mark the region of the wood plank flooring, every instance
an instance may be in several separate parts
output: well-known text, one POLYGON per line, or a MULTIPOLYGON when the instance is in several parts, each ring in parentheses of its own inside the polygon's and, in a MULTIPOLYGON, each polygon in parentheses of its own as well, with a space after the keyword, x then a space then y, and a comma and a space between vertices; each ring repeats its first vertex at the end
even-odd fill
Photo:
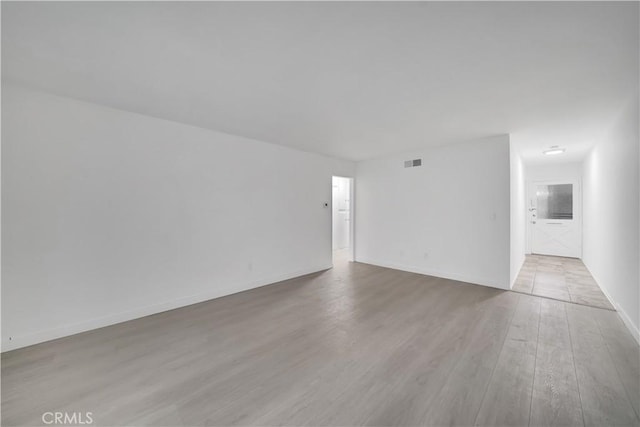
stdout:
POLYGON ((367 425, 449 425, 550 426, 555 425, 640 426, 640 350, 616 312, 357 263, 338 262, 334 269, 7 353, 2 354, 2 425, 42 425, 43 411, 92 412, 95 425, 162 425, 166 426, 367 425))
POLYGON ((524 263, 514 284, 513 291, 551 298, 574 303, 613 310, 614 308, 599 287, 595 280, 580 259, 538 255, 527 255, 524 263))

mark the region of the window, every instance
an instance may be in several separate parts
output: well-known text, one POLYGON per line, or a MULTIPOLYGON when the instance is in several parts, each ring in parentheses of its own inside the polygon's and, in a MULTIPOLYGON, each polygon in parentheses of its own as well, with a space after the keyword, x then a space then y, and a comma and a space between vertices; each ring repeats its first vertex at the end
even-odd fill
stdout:
POLYGON ((573 184, 557 184, 555 185, 538 185, 536 190, 537 204, 537 215, 539 219, 573 220, 573 184))

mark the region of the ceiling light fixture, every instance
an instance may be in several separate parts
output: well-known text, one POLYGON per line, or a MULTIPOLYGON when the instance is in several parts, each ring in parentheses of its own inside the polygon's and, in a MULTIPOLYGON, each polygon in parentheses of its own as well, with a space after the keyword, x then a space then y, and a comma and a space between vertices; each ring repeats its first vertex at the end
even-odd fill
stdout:
POLYGON ((548 155, 554 155, 561 154, 565 152, 565 150, 564 148, 560 148, 557 146, 551 146, 550 149, 543 151, 543 154, 548 155))

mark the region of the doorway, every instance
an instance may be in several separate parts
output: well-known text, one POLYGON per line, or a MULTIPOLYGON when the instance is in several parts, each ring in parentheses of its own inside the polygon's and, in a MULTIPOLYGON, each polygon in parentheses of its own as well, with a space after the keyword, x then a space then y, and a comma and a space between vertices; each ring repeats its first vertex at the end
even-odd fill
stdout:
POLYGON ((352 198, 353 190, 353 178, 348 177, 332 176, 332 242, 333 260, 334 264, 342 262, 353 261, 353 202, 352 198))
POLYGON ((544 255, 575 258, 581 258, 582 237, 581 216, 581 198, 579 182, 566 180, 564 181, 535 181, 531 183, 528 200, 528 207, 530 230, 530 254, 544 255))

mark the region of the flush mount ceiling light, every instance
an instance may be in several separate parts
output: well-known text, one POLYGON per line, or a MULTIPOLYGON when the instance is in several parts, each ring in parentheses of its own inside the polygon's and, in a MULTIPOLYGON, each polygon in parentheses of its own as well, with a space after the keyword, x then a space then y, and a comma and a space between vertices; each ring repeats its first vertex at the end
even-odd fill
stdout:
POLYGON ((565 152, 565 149, 557 146, 552 146, 547 150, 543 151, 543 154, 548 155, 554 155, 561 154, 565 152))

